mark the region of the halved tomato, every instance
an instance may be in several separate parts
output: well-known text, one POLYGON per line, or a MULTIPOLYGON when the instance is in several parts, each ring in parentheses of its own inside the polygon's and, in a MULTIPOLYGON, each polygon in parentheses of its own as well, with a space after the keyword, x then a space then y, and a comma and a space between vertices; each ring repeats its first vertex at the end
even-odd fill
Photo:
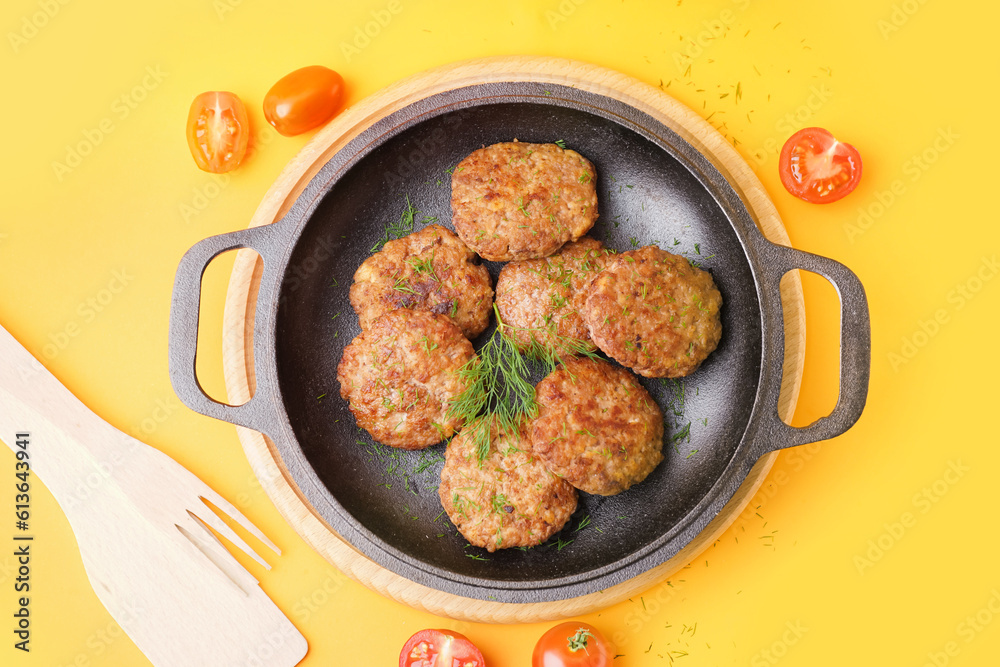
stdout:
POLYGON ((471 641, 459 633, 444 629, 426 629, 417 632, 406 642, 400 654, 399 667, 485 667, 485 662, 481 652, 471 641))
POLYGON ((213 91, 200 94, 193 101, 189 111, 186 129, 187 141, 194 160, 200 169, 213 173, 223 173, 237 168, 245 156, 250 133, 248 118, 244 104, 236 95, 230 92, 213 91))
POLYGON ((796 132, 784 143, 779 160, 779 172, 782 183, 789 192, 799 198, 812 203, 829 203, 840 199, 855 189, 860 180, 862 172, 862 161, 859 153, 852 145, 839 141, 826 129, 815 127, 809 127, 796 132))
POLYGON ((294 71, 282 78, 271 87, 264 99, 263 108, 266 120, 283 136, 293 136, 305 132, 321 125, 331 118, 343 105, 345 91, 344 80, 340 74, 326 67, 317 65, 302 68, 294 71))

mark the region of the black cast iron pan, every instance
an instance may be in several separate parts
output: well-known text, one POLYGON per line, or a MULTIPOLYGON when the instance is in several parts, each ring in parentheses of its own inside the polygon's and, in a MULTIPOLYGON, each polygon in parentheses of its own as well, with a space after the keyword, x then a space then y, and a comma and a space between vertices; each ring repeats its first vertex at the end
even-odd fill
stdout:
MULTIPOLYGON (((378 564, 416 583, 465 597, 519 603, 561 600, 609 588, 668 560, 701 531, 733 495, 758 457, 774 450, 830 438, 847 430, 859 417, 866 399, 870 359, 869 314, 864 290, 854 273, 835 261, 770 243, 761 235, 739 194, 707 158, 659 121, 613 98, 554 84, 513 82, 473 85, 420 99, 377 121, 339 150, 308 184, 286 215, 276 223, 205 239, 186 253, 178 269, 172 304, 169 351, 171 379, 179 398, 195 411, 268 434, 302 495, 337 534, 378 564), (654 242, 673 252, 683 252, 712 272, 724 299, 722 343, 699 370, 682 383, 641 379, 668 415, 666 460, 642 483, 611 499, 582 495, 580 508, 565 531, 540 548, 489 553, 467 546, 442 513, 436 490, 443 444, 427 453, 388 451, 360 431, 340 394, 335 374, 343 347, 361 331, 347 297, 353 273, 409 201, 421 211, 416 223, 430 216, 447 225, 450 219, 450 169, 475 148, 513 138, 533 142, 563 141, 596 164, 600 218, 591 234, 619 251, 654 242), (779 419, 777 409, 784 355, 779 279, 795 267, 819 273, 834 283, 842 301, 841 390, 835 411, 806 428, 790 428, 779 419), (255 396, 243 406, 229 406, 209 399, 194 373, 201 274, 214 256, 234 248, 254 248, 264 260, 254 326, 255 396)), ((501 265, 487 264, 495 279, 501 265)))

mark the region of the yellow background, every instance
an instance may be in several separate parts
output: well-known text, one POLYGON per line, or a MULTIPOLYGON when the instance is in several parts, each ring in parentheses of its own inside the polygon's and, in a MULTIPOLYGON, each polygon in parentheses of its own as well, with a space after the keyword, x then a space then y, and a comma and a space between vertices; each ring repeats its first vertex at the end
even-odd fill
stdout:
MULTIPOLYGON (((524 666, 546 624, 503 626, 457 624, 393 603, 340 576, 286 525, 254 479, 232 427, 181 407, 168 380, 166 348, 169 300, 174 272, 184 250, 208 235, 244 228, 269 184, 309 138, 262 133, 254 156, 227 180, 195 169, 182 130, 191 99, 203 90, 231 90, 242 96, 259 131, 263 95, 274 81, 301 65, 324 64, 344 74, 352 103, 402 77, 450 61, 495 54, 534 54, 584 59, 659 85, 717 125, 755 168, 783 216, 794 246, 843 261, 862 278, 870 300, 873 332, 872 377, 867 409, 857 426, 834 441, 782 454, 753 507, 711 549, 666 584, 587 618, 616 640, 619 667, 654 665, 913 665, 995 665, 1000 652, 1000 619, 986 607, 1000 587, 1000 539, 997 535, 997 331, 1000 284, 989 267, 1000 246, 996 209, 986 202, 996 194, 998 41, 996 4, 934 0, 813 2, 576 0, 490 3, 399 0, 402 10, 350 59, 342 50, 387 3, 380 0, 298 3, 274 0, 182 0, 161 3, 5 0, 1 11, 0 322, 104 419, 168 453, 236 504, 284 550, 269 573, 251 563, 264 588, 310 640, 305 665, 393 665, 404 639, 423 626, 460 627, 481 647, 492 667, 524 666), (779 185, 775 150, 793 130, 806 125, 822 125, 861 149, 865 172, 859 190, 838 203, 819 207, 793 199, 779 185), (52 165, 99 130, 100 140, 70 173, 57 174, 52 165), (108 287, 118 270, 128 283, 98 314, 84 305, 108 287), (896 538, 888 530, 907 511, 916 521, 896 538), (79 333, 57 345, 70 323, 79 333), (945 477, 951 464, 968 470, 945 477)), ((12 553, 13 456, 0 447, 0 521, 0 663, 47 666, 147 664, 95 599, 64 516, 40 483, 32 494, 35 542, 32 652, 27 656, 11 649, 12 553)), ((838 316, 832 287, 807 279, 808 359, 796 424, 827 413, 836 398, 838 316)), ((203 300, 202 376, 216 395, 222 395, 220 333, 228 263, 221 259, 208 272, 203 300)))

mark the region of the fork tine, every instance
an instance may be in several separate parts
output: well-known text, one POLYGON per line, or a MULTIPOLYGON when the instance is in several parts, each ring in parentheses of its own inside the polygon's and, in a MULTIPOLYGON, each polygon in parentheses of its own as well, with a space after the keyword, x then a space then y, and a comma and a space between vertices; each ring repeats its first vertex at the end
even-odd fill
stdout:
POLYGON ((260 555, 213 512, 211 508, 206 505, 206 511, 200 514, 196 514, 189 509, 188 512, 191 516, 205 527, 209 527, 226 538, 245 553, 266 569, 270 571, 271 567, 260 555))
POLYGON ((237 561, 214 534, 194 515, 190 513, 190 519, 182 523, 186 525, 175 524, 176 528, 184 535, 201 554, 216 566, 221 573, 246 596, 252 595, 253 587, 259 585, 259 581, 237 561))
POLYGON ((281 550, 262 532, 234 506, 213 490, 209 488, 205 488, 199 495, 200 499, 204 502, 209 501, 235 521, 242 527, 267 546, 277 555, 281 555, 281 550))

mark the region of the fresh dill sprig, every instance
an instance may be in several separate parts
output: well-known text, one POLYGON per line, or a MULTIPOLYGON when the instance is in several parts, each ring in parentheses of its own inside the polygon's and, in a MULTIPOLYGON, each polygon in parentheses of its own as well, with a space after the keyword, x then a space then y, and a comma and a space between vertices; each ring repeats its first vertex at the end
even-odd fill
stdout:
POLYGON ((500 318, 495 304, 494 311, 497 317, 497 328, 477 355, 457 371, 458 377, 466 382, 466 388, 449 404, 448 415, 450 419, 462 419, 466 425, 462 431, 471 441, 479 461, 483 461, 488 454, 494 431, 498 430, 507 435, 514 435, 518 430, 523 416, 534 417, 537 411, 534 388, 528 378, 529 372, 527 360, 518 350, 511 338, 504 333, 507 326, 500 318))
POLYGON ((494 435, 501 434, 512 438, 519 430, 523 419, 536 417, 537 409, 534 387, 530 380, 530 361, 540 362, 548 373, 554 371, 567 356, 582 356, 594 359, 599 358, 586 342, 555 334, 554 330, 548 332, 556 341, 552 344, 543 344, 532 334, 529 346, 524 352, 520 351, 515 341, 515 332, 523 331, 531 334, 544 329, 515 327, 503 322, 494 303, 497 328, 476 356, 461 367, 456 373, 466 384, 466 388, 449 403, 448 419, 461 419, 465 424, 462 432, 472 445, 480 463, 488 456, 494 435))
POLYGON ((557 146, 562 149, 566 149, 566 145, 564 140, 560 139, 553 142, 557 146))
POLYGON ((564 357, 584 357, 595 360, 601 359, 594 350, 587 342, 574 338, 561 335, 556 333, 554 323, 551 323, 549 328, 540 327, 532 328, 518 328, 507 325, 508 330, 527 332, 531 336, 531 341, 524 353, 527 357, 542 363, 547 373, 550 373, 563 364, 564 357), (543 344, 534 334, 544 330, 551 342, 543 344))

